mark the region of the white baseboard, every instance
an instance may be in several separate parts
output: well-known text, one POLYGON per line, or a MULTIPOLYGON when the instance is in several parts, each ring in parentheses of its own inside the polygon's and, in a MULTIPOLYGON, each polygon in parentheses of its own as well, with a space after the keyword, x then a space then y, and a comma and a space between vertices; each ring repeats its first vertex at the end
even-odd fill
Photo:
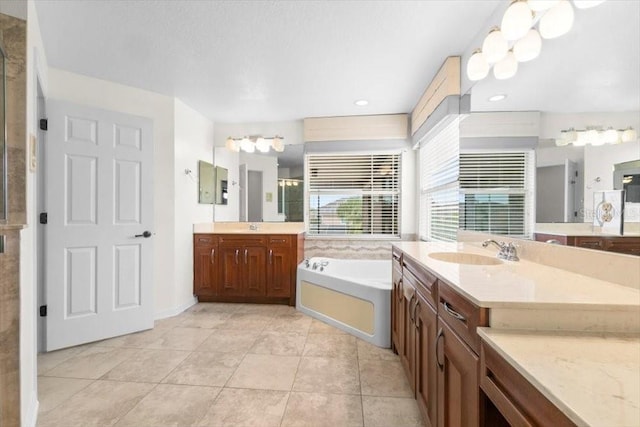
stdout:
POLYGON ((34 393, 26 413, 24 417, 24 427, 35 427, 37 422, 38 413, 39 407, 39 402, 37 398, 37 394, 34 393))
POLYGON ((158 320, 166 318, 175 316, 183 312, 192 306, 198 303, 198 299, 194 296, 185 303, 179 306, 169 309, 154 313, 154 320, 158 320))

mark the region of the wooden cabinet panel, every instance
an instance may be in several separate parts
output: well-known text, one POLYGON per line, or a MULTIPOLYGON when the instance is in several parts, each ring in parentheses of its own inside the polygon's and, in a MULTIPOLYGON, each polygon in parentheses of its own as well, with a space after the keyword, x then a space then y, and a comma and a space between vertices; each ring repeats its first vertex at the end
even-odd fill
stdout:
POLYGON ((267 296, 276 297, 290 297, 293 284, 292 281, 291 264, 290 260, 292 256, 290 248, 270 247, 268 255, 267 272, 267 296))
POLYGON ((205 295, 212 296, 216 294, 217 272, 217 247, 211 244, 208 246, 194 246, 194 294, 199 295, 205 295))
POLYGON ((244 296, 255 297, 262 297, 266 296, 266 280, 267 276, 266 271, 266 248, 258 246, 247 246, 242 249, 244 254, 244 264, 241 269, 241 277, 243 292, 244 296))
POLYGON ((438 323, 439 330, 436 348, 439 352, 437 357, 439 366, 438 375, 438 405, 437 414, 439 427, 477 427, 479 423, 479 389, 478 378, 479 360, 477 355, 465 344, 440 317, 438 323))
POLYGON ((415 345, 416 349, 415 390, 418 405, 424 420, 427 427, 435 426, 437 421, 437 364, 435 358, 436 354, 434 346, 437 332, 437 315, 435 310, 421 293, 417 292, 416 297, 415 316, 414 314, 416 332, 415 345))
POLYGON ((227 247, 221 246, 219 249, 219 266, 220 270, 218 288, 218 295, 223 296, 243 296, 241 261, 240 260, 240 254, 241 248, 237 247, 227 247))
POLYGON ((404 298, 402 288, 402 270, 398 263, 394 262, 392 270, 392 283, 391 306, 391 323, 392 345, 392 349, 397 352, 398 352, 401 347, 401 343, 403 318, 402 303, 404 298))
POLYGON ((539 233, 535 233, 535 240, 545 242, 549 240, 555 240, 561 244, 590 249, 600 250, 633 255, 640 255, 640 237, 634 236, 564 236, 539 233))
POLYGON ((414 287, 421 292, 431 305, 436 306, 436 283, 437 279, 436 276, 417 264, 417 262, 408 257, 403 257, 403 275, 410 277, 414 287))
POLYGON ((399 351, 400 360, 409 381, 412 391, 415 391, 415 332, 412 314, 413 305, 416 297, 415 290, 410 281, 403 279, 403 297, 401 303, 401 310, 403 315, 401 320, 402 324, 402 330, 401 347, 399 351))
MULTIPOLYGON (((480 385, 485 395, 484 411, 490 419, 504 420, 506 425, 521 426, 552 426, 563 427, 576 425, 570 420, 494 350, 483 342, 481 346, 480 369, 480 385), (492 414, 495 407, 500 414, 492 414), (492 405, 488 405, 487 398, 491 401, 492 405)), ((485 427, 490 427, 493 425, 485 422, 485 427)), ((492 424, 499 424, 495 420, 492 424)))

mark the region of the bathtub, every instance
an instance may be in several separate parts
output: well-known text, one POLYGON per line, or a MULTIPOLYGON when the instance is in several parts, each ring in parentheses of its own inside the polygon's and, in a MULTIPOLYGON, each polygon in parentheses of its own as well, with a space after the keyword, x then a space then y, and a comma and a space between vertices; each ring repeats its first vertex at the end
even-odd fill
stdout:
POLYGON ((380 347, 390 348, 390 313, 392 281, 391 276, 391 260, 348 260, 316 257, 302 263, 297 267, 296 300, 296 308, 303 313, 323 321, 380 347))

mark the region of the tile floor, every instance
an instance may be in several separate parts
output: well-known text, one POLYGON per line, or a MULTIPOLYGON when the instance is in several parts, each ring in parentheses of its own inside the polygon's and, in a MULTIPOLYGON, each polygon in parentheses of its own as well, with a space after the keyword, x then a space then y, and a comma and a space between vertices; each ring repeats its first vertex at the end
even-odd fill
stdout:
POLYGON ((200 303, 178 316, 156 322, 156 327, 151 330, 45 354, 38 357, 40 411, 38 421, 39 427, 108 426, 156 427, 173 426, 421 426, 421 417, 398 358, 389 350, 381 349, 298 312, 292 307, 267 305, 200 303))

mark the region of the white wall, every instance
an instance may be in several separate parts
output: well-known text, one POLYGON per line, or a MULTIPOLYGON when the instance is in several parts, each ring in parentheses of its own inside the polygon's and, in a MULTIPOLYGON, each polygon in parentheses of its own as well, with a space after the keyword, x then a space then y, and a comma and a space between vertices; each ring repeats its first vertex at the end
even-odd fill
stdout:
POLYGON ((228 204, 224 205, 214 205, 214 222, 239 221, 239 154, 235 152, 230 151, 223 147, 216 147, 214 157, 214 165, 226 168, 228 172, 228 204))
POLYGON ((213 122, 189 107, 177 98, 174 102, 174 163, 175 207, 174 247, 173 251, 175 270, 175 296, 174 307, 186 307, 194 303, 193 290, 193 223, 211 222, 213 218, 213 204, 198 204, 198 161, 202 160, 213 163, 213 149, 214 127, 213 122), (193 174, 185 175, 185 169, 190 169, 193 174))
POLYGON ((176 281, 174 257, 175 236, 174 232, 175 216, 174 206, 175 202, 175 175, 176 171, 174 161, 174 99, 163 95, 103 80, 88 77, 54 68, 49 68, 49 98, 65 100, 80 104, 147 117, 153 120, 154 160, 154 246, 154 282, 155 314, 159 317, 172 313, 175 308, 176 281))
MULTIPOLYGON (((27 170, 26 182, 27 218, 28 226, 21 232, 20 255, 20 287, 21 301, 20 324, 20 365, 21 387, 21 425, 28 427, 35 426, 38 408, 37 385, 37 284, 35 272, 38 261, 36 244, 37 220, 36 203, 37 189, 36 174, 27 170)), ((30 0, 26 2, 0 2, 0 10, 4 13, 12 14, 12 10, 5 10, 5 7, 14 8, 18 6, 19 17, 27 19, 27 61, 26 116, 27 135, 37 135, 37 93, 36 78, 40 79, 42 89, 46 92, 48 84, 47 61, 45 54, 34 2, 30 0)))

